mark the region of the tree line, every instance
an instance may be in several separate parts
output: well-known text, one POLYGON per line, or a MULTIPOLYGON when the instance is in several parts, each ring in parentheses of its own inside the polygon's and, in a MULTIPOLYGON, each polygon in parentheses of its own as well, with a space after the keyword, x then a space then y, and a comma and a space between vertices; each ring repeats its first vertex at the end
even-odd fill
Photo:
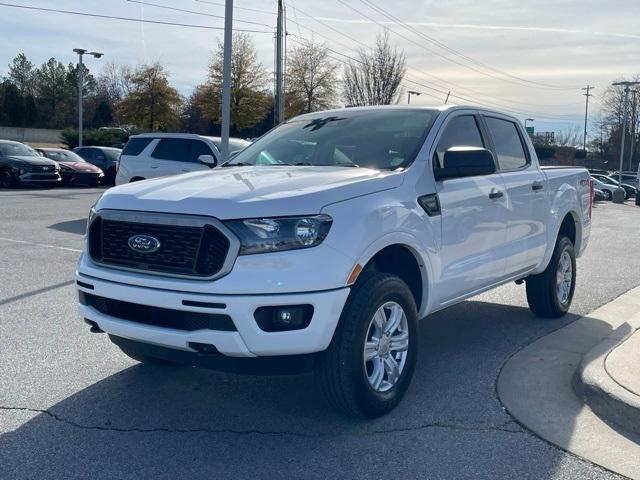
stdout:
MULTIPOLYGON (((185 131, 204 134, 217 134, 220 130, 223 53, 223 44, 219 40, 208 66, 207 76, 186 98, 171 84, 169 71, 159 62, 132 67, 109 61, 96 75, 83 64, 84 123, 87 129, 114 126, 125 126, 140 131, 185 131)), ((285 117, 346 105, 355 106, 397 103, 401 93, 401 82, 406 71, 404 53, 391 45, 387 33, 379 35, 371 49, 361 49, 355 57, 345 61, 334 58, 326 44, 313 41, 298 41, 288 54, 285 73, 285 117)), ((66 65, 52 57, 38 67, 23 53, 19 53, 8 66, 8 74, 0 80, 0 125, 26 127, 55 128, 73 127, 77 125, 78 65, 70 63, 66 65)), ((234 33, 231 78, 231 134, 250 138, 260 135, 274 126, 274 101, 272 87, 273 75, 258 61, 256 47, 247 33, 234 33)))

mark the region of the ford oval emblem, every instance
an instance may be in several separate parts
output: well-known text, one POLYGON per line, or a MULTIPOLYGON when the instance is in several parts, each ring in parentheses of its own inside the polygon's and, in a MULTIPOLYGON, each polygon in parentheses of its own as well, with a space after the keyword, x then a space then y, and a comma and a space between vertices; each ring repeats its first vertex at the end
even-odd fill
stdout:
POLYGON ((152 253, 156 252, 160 249, 161 245, 160 241, 156 238, 150 235, 140 234, 132 236, 128 239, 128 245, 130 249, 137 253, 152 253))

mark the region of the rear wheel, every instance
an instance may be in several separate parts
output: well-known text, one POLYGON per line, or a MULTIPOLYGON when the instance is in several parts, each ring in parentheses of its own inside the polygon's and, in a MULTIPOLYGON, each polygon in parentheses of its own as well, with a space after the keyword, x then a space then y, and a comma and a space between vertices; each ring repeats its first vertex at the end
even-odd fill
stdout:
POLYGON ((603 190, 603 192, 605 200, 610 201, 612 200, 612 192, 608 190, 603 190))
POLYGON ((0 171, 0 187, 5 188, 11 188, 17 185, 17 180, 13 174, 10 169, 6 168, 1 170, 0 171))
POLYGON ((383 273, 375 273, 356 284, 351 293, 329 348, 319 356, 316 375, 320 389, 332 406, 349 415, 365 417, 378 417, 392 410, 402 399, 410 383, 414 368, 418 349, 417 316, 415 301, 408 286, 398 277, 383 273))
POLYGON ((571 241, 566 236, 559 236, 551 259, 545 271, 537 275, 530 276, 526 280, 526 291, 528 304, 532 312, 539 317, 550 318, 557 318, 566 314, 571 304, 575 288, 576 270, 576 265, 574 247, 571 241))

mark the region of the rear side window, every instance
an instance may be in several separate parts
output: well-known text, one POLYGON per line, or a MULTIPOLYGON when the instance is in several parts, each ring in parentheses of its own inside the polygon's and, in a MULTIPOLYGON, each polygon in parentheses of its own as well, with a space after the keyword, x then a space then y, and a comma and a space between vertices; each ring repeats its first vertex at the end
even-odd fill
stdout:
POLYGON ((498 163, 500 170, 512 170, 521 168, 527 165, 527 158, 521 138, 515 123, 505 120, 492 117, 484 117, 493 141, 497 155, 498 163))
POLYGON ((437 160, 442 167, 442 160, 446 151, 453 147, 473 147, 484 148, 484 144, 475 118, 471 115, 463 115, 455 118, 448 123, 438 143, 437 150, 437 160))
POLYGON ((166 138, 160 140, 160 141, 153 151, 152 156, 157 159, 176 161, 188 162, 191 144, 191 140, 187 139, 171 138, 166 138))
POLYGON ((93 154, 93 150, 88 148, 79 148, 74 150, 74 152, 84 159, 88 161, 89 161, 93 160, 94 156, 93 154))
POLYGON ((123 150, 122 155, 132 156, 136 156, 140 154, 149 144, 153 139, 149 137, 144 137, 142 138, 132 138, 128 141, 123 150))
POLYGON ((199 163, 198 156, 205 155, 210 155, 216 158, 210 147, 205 143, 201 141, 191 141, 191 146, 188 161, 194 163, 199 163))

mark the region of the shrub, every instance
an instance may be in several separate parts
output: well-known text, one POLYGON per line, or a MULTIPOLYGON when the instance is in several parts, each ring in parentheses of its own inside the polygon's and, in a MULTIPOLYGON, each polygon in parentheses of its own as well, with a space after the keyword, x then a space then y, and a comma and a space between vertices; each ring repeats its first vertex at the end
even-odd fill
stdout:
MULTIPOLYGON (((130 134, 124 131, 113 129, 111 130, 85 130, 83 133, 83 145, 92 146, 106 146, 104 147, 120 146, 128 141, 130 134)), ((66 145, 70 150, 78 146, 78 131, 74 128, 67 128, 61 132, 61 142, 66 145)))

